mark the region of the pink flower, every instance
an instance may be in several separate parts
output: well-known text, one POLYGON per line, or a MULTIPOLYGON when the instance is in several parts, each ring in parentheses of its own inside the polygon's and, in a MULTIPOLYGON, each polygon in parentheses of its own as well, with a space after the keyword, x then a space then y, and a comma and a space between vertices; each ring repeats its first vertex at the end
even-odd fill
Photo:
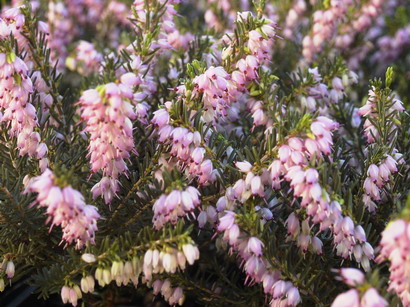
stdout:
POLYGON ((295 235, 299 234, 300 228, 299 220, 294 213, 291 213, 286 221, 286 223, 288 231, 288 235, 295 235))
POLYGON ((360 242, 365 242, 366 240, 366 235, 364 230, 362 226, 360 225, 359 225, 355 227, 355 232, 354 230, 355 236, 355 238, 360 242))
POLYGON ((317 237, 313 237, 311 241, 311 245, 314 252, 315 252, 319 255, 321 255, 324 253, 322 252, 323 242, 317 237))
POLYGON ((153 113, 154 115, 153 120, 152 118, 152 123, 161 129, 163 127, 169 123, 170 118, 167 110, 165 109, 159 109, 153 113))
POLYGON ((248 250, 257 256, 261 256, 262 254, 263 244, 259 239, 255 237, 251 237, 248 241, 247 248, 248 250))
POLYGON ((353 268, 343 268, 339 270, 339 273, 344 283, 352 287, 358 286, 364 283, 365 281, 365 276, 362 272, 357 269, 353 268))
POLYGON ((8 279, 12 279, 14 277, 15 271, 15 266, 13 262, 14 261, 8 261, 7 264, 6 268, 5 273, 6 274, 8 279))
POLYGON ((284 145, 279 148, 278 154, 281 162, 283 163, 287 161, 291 154, 291 150, 289 146, 285 145, 284 145))
POLYGON ((338 295, 333 302, 331 306, 332 307, 360 307, 360 300, 358 292, 356 289, 352 289, 348 291, 338 295))
POLYGON ((63 286, 61 290, 61 297, 64 304, 67 304, 70 300, 70 288, 67 286, 63 286))
POLYGON ((287 300, 287 304, 291 306, 297 306, 301 301, 300 295, 298 289, 295 287, 291 287, 286 293, 287 300))
POLYGON ((367 174, 374 182, 376 182, 379 176, 379 169, 375 164, 371 164, 368 169, 367 174))
POLYGON ((316 169, 307 169, 305 172, 305 174, 306 182, 310 184, 315 183, 318 181, 319 175, 316 169))
POLYGON ((361 302, 361 306, 366 307, 387 307, 388 305, 387 301, 381 296, 375 288, 371 288, 366 291, 362 297, 361 302))
POLYGON ((264 189, 262 184, 261 177, 259 176, 254 176, 251 181, 251 191, 253 195, 258 195, 262 197, 264 197, 264 189))
POLYGON ((221 232, 227 230, 228 230, 234 225, 235 221, 235 213, 231 211, 226 211, 226 214, 222 217, 219 220, 219 224, 217 228, 218 231, 221 232))

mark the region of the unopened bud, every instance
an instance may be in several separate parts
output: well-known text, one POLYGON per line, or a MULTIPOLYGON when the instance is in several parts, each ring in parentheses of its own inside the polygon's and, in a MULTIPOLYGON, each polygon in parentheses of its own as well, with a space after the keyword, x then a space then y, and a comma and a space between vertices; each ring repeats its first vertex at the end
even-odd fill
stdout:
POLYGON ((88 263, 92 263, 96 261, 96 257, 92 254, 88 253, 86 253, 81 256, 83 257, 81 257, 84 262, 88 263))

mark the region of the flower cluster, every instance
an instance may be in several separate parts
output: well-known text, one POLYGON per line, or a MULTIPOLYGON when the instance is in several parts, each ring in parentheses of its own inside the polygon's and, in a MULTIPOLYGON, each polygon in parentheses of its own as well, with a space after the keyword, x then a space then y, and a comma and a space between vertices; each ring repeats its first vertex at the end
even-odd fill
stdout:
MULTIPOLYGON (((153 280, 153 274, 161 274, 165 272, 170 274, 175 273, 177 269, 184 270, 187 263, 191 265, 199 258, 199 249, 191 243, 183 243, 180 250, 172 247, 167 247, 161 251, 156 248, 151 248, 146 251, 143 257, 133 256, 131 259, 124 261, 118 259, 113 261, 111 266, 98 266, 93 277, 92 275, 84 275, 80 282, 81 286, 81 290, 77 298, 81 298, 81 292, 86 293, 93 292, 95 287, 95 280, 102 288, 114 281, 118 287, 122 285, 126 286, 131 282, 136 288, 139 282, 139 276, 144 273, 142 280, 148 286, 153 288, 154 295, 161 293, 168 302, 173 305, 183 303, 185 297, 180 287, 172 288, 169 280, 162 281, 155 278, 153 280)), ((82 255, 82 260, 89 264, 96 262, 96 257, 92 254, 87 253, 82 255)), ((70 302, 75 306, 73 298, 70 302)), ((62 288, 62 294, 67 295, 62 288)))
POLYGON ((77 21, 81 26, 90 25, 96 25, 101 18, 104 7, 105 0, 74 0, 72 1, 66 1, 67 8, 71 18, 77 21))
POLYGON ((387 154, 387 157, 377 165, 373 164, 369 165, 367 172, 367 176, 364 182, 364 187, 365 193, 362 198, 363 202, 366 207, 371 213, 375 212, 377 207, 376 202, 381 200, 382 189, 390 180, 391 174, 398 172, 397 165, 397 161, 391 156, 387 154))
POLYGON ((68 52, 67 48, 68 44, 72 42, 74 38, 78 31, 78 28, 72 19, 69 11, 64 1, 49 1, 48 4, 47 18, 49 35, 48 41, 49 47, 51 51, 51 57, 54 63, 58 63, 58 67, 61 71, 65 66, 66 57, 68 56, 68 52))
MULTIPOLYGON (((147 102, 157 90, 157 86, 154 80, 153 70, 148 67, 148 65, 143 63, 143 59, 138 55, 131 55, 132 62, 130 63, 131 71, 136 77, 135 82, 137 86, 133 91, 133 96, 134 102, 136 109, 136 115, 138 120, 145 125, 148 124, 148 111, 150 107, 147 102)), ((129 78, 131 75, 125 71, 120 77, 122 78, 129 78), (125 77, 121 76, 125 74, 125 77)))
POLYGON ((264 244, 256 237, 248 237, 245 233, 241 231, 235 219, 236 215, 233 211, 226 210, 223 215, 219 218, 219 223, 216 230, 223 233, 223 240, 229 243, 231 251, 237 253, 241 264, 247 276, 245 283, 251 284, 260 282, 263 286, 265 294, 269 295, 273 298, 270 303, 271 306, 297 306, 300 302, 300 295, 298 290, 291 282, 282 280, 281 272, 273 269, 267 260, 263 255, 263 250, 264 244))
POLYGON ((34 130, 38 124, 35 107, 30 102, 31 95, 34 90, 32 81, 28 74, 28 69, 24 61, 13 53, 0 53, 0 110, 4 112, 3 115, 0 111, 0 120, 8 124, 8 131, 9 135, 17 138, 17 145, 21 155, 28 155, 35 158, 40 159, 44 158, 47 152, 47 145, 41 142, 40 134, 34 130))
POLYGON ((373 20, 377 18, 381 13, 383 8, 384 0, 370 0, 362 5, 359 10, 356 11, 350 23, 342 24, 340 32, 335 38, 335 47, 342 49, 346 49, 350 47, 354 41, 356 34, 365 32, 371 25, 373 20))
MULTIPOLYGON (((95 279, 102 288, 114 281, 119 288, 122 285, 127 286, 131 281, 134 286, 138 286, 138 279, 141 272, 141 261, 136 257, 131 260, 124 262, 117 260, 113 261, 111 267, 98 267, 95 272, 95 279)), ((90 275, 81 280, 81 287, 84 293, 89 292, 91 292, 94 287, 94 278, 90 275), (84 290, 83 287, 83 282, 84 284, 84 290)))
POLYGON ((95 280, 93 276, 91 275, 87 275, 82 278, 80 283, 81 287, 81 291, 84 293, 92 293, 94 290, 95 284, 95 280))
POLYGON ((87 242, 94 244, 95 233, 97 230, 97 220, 101 218, 97 211, 97 208, 91 205, 87 205, 84 201, 82 194, 68 185, 63 187, 58 185, 56 176, 47 168, 43 174, 32 179, 29 183, 27 188, 27 192, 33 192, 38 193, 35 203, 42 207, 46 207, 46 212, 49 216, 48 221, 52 222, 51 229, 54 225, 61 226, 63 233, 62 240, 69 244, 75 241, 78 249, 82 248, 87 242))
POLYGON ((50 118, 49 113, 51 107, 53 103, 53 98, 50 92, 50 88, 45 81, 42 76, 40 70, 32 72, 30 77, 33 82, 33 86, 37 93, 37 95, 41 104, 41 114, 42 116, 38 119, 40 123, 44 123, 46 120, 50 120, 51 124, 57 126, 58 124, 56 123, 54 118, 50 118))
POLYGON ((117 21, 120 25, 127 26, 131 26, 131 23, 132 24, 128 18, 129 8, 126 3, 125 3, 118 1, 109 1, 108 5, 105 11, 104 10, 105 15, 108 15, 105 17, 110 17, 117 21))
POLYGON ((285 27, 283 31, 283 35, 287 38, 290 39, 295 35, 294 31, 296 27, 301 21, 302 17, 306 11, 307 9, 307 5, 305 1, 306 0, 294 0, 292 6, 288 12, 286 18, 285 23, 285 27))
POLYGON ((410 272, 408 248, 409 246, 409 231, 410 229, 408 220, 398 219, 389 223, 383 232, 380 244, 381 250, 379 255, 376 259, 379 263, 387 259, 390 263, 389 269, 390 273, 390 281, 388 291, 394 291, 399 296, 404 306, 410 306, 410 293, 409 289, 410 272))
POLYGON ((178 269, 183 270, 186 268, 186 264, 187 262, 191 265, 197 260, 199 259, 199 252, 198 248, 194 245, 190 243, 187 243, 182 246, 181 250, 171 247, 166 248, 165 250, 161 251, 157 249, 148 249, 145 254, 143 260, 142 271, 144 275, 147 280, 152 280, 152 274, 156 274, 165 272, 170 273, 175 273, 178 269))
MULTIPOLYGON (((179 0, 173 0, 167 1, 163 0, 153 1, 152 3, 148 3, 148 7, 146 7, 147 2, 143 0, 135 0, 132 6, 135 17, 138 23, 140 29, 144 29, 147 22, 146 17, 150 12, 153 8, 150 6, 154 6, 156 2, 160 3, 162 7, 163 13, 160 20, 160 29, 159 36, 151 46, 154 49, 158 47, 162 50, 172 49, 173 45, 178 44, 177 39, 176 41, 175 36, 182 37, 183 41, 188 40, 192 37, 185 37, 181 36, 175 26, 173 19, 177 12, 173 6, 181 1, 179 0), (175 44, 170 44, 171 41, 175 44)), ((137 33, 139 29, 136 29, 137 33)), ((183 43, 180 44, 184 45, 183 43)))
MULTIPOLYGON (((356 259, 367 271, 370 267, 369 259, 373 259, 373 249, 366 239, 365 232, 359 224, 356 228, 351 218, 342 214, 342 210, 338 201, 330 199, 330 195, 325 191, 320 183, 318 171, 308 165, 312 156, 318 158, 331 154, 333 142, 331 131, 339 125, 328 118, 320 116, 311 123, 310 128, 313 138, 307 137, 303 139, 299 137, 290 137, 285 144, 280 146, 278 150, 278 158, 270 166, 273 188, 280 188, 281 177, 289 182, 295 198, 301 198, 300 205, 305 209, 310 221, 314 224, 319 224, 321 232, 328 229, 333 231, 337 254, 345 258, 354 255, 356 259)), ((300 232, 300 225, 295 215, 290 215, 287 221, 288 233, 297 240, 299 246, 306 252, 309 246, 316 252, 321 253, 321 243, 318 238, 310 235, 310 225, 302 223, 302 232, 300 232)))
MULTIPOLYGON (((233 9, 232 4, 230 0, 224 0, 220 1, 216 0, 209 0, 210 6, 206 11, 204 15, 205 21, 210 28, 214 28, 218 31, 222 31, 224 27, 223 23, 227 24, 227 27, 230 28, 232 27, 235 20, 236 15, 236 11, 233 9), (218 16, 222 12, 224 16, 218 16)), ((242 11, 248 11, 249 9, 248 4, 244 1, 239 1, 242 2, 235 5, 240 5, 242 11)))
MULTIPOLYGON (((22 33, 25 22, 25 17, 21 10, 21 9, 25 8, 24 4, 23 6, 19 6, 11 8, 2 12, 0 20, 0 38, 5 38, 11 34, 12 34, 17 41, 19 47, 22 49, 28 50, 28 44, 27 40, 22 33)), ((44 27, 44 22, 38 25, 44 27)))
MULTIPOLYGON (((380 112, 378 106, 380 98, 379 95, 374 86, 369 91, 369 96, 364 106, 359 109, 359 114, 366 118, 364 125, 365 130, 364 131, 368 143, 372 143, 380 138, 379 131, 376 126, 375 127, 371 120, 372 119, 378 118, 379 114, 377 113, 380 112)), ((404 108, 402 103, 399 99, 392 97, 392 104, 387 111, 386 117, 387 116, 394 118, 398 118, 400 112, 404 112, 404 108)), ((397 128, 396 124, 392 124, 390 132, 397 128)))
MULTIPOLYGON (((61 291, 62 299, 64 303, 70 302, 73 306, 76 306, 78 299, 82 299, 82 294, 90 293, 94 292, 96 280, 101 287, 104 287, 114 281, 118 287, 122 285, 126 286, 131 281, 134 286, 137 287, 142 269, 142 261, 137 257, 132 258, 134 259, 123 262, 119 260, 113 261, 111 267, 98 267, 95 271, 94 277, 91 275, 85 275, 81 278, 80 285, 64 286, 61 291)), ((96 261, 95 255, 86 253, 82 255, 82 259, 87 263, 92 263, 96 261)))
POLYGON ((401 299, 403 306, 410 306, 408 245, 410 198, 406 209, 398 216, 408 192, 410 119, 407 111, 408 99, 409 58, 404 55, 410 45, 408 0, 294 0, 290 1, 208 0, 76 0, 30 1, 12 0, 0 13, 0 245, 3 257, 0 263, 0 289, 26 275, 46 298, 60 285, 62 302, 76 305, 102 299, 116 306, 123 295, 133 292, 131 305, 142 296, 162 295, 170 305, 182 305, 188 296, 205 305, 230 305, 311 306, 322 305, 343 306, 384 307, 401 299), (365 106, 360 105, 360 98, 371 76, 380 76, 387 64, 398 68, 388 68, 385 79, 373 79, 365 106), (339 270, 340 278, 347 287, 344 291, 328 280, 333 280, 333 269, 343 265, 360 267, 368 276, 353 267, 339 270), (46 233, 38 218, 46 220, 47 228, 57 227, 62 234, 46 233), (113 296, 109 295, 115 287, 123 287, 113 296), (61 248, 54 248, 56 235, 61 248), (380 242, 376 250, 369 242, 380 242))
POLYGON ((387 307, 388 305, 387 301, 383 298, 375 288, 370 286, 366 287, 365 286, 365 290, 360 291, 360 288, 364 286, 366 282, 364 274, 360 270, 352 268, 343 268, 339 270, 340 278, 345 284, 353 288, 346 292, 339 294, 332 303, 331 307, 345 307, 349 306, 364 307, 387 307))
POLYGON ((75 307, 78 303, 78 299, 81 299, 82 297, 82 293, 79 286, 77 285, 75 285, 72 287, 66 285, 62 287, 61 293, 61 297, 64 304, 70 303, 71 304, 75 307))
POLYGON ((394 36, 384 36, 380 38, 377 42, 377 52, 373 56, 374 62, 381 64, 392 61, 398 58, 404 49, 410 45, 410 26, 405 26, 404 28, 400 29, 396 32, 394 36))
POLYGON ((154 112, 154 116, 151 122, 152 122, 158 132, 159 142, 163 143, 167 143, 172 146, 170 154, 186 165, 186 172, 189 176, 198 178, 198 182, 202 185, 207 184, 213 180, 213 166, 211 160, 206 159, 206 150, 201 146, 202 138, 198 131, 191 132, 191 131, 184 127, 173 127, 169 111, 173 105, 170 101, 165 104, 166 108, 160 109, 154 112))
POLYGON ((95 48, 93 44, 86 41, 80 41, 77 46, 75 50, 75 57, 67 58, 66 64, 70 69, 78 71, 80 74, 89 75, 98 72, 102 61, 102 54, 98 52, 95 48))
POLYGON ((330 0, 330 8, 326 10, 318 10, 314 12, 313 17, 313 22, 312 33, 304 37, 303 42, 303 55, 308 61, 312 61, 315 55, 320 52, 324 43, 332 38, 338 23, 342 20, 345 15, 348 8, 353 2, 352 0, 330 0))
POLYGON ((323 243, 318 237, 312 234, 311 226, 309 224, 309 219, 305 219, 300 224, 299 218, 293 213, 291 213, 286 221, 288 236, 287 240, 296 240, 297 246, 301 249, 304 254, 310 249, 313 253, 317 253, 318 255, 322 255, 323 251, 322 252, 323 243))
POLYGON ((210 119, 214 120, 216 115, 227 116, 226 110, 230 104, 236 102, 237 94, 237 90, 236 83, 231 80, 231 76, 221 66, 217 67, 210 66, 205 73, 198 76, 193 79, 193 82, 195 86, 193 93, 194 95, 198 95, 202 94, 202 98, 204 105, 204 111, 208 113, 205 119, 210 119))
MULTIPOLYGON (((270 20, 266 20, 264 25, 257 30, 253 30, 249 32, 249 39, 247 45, 252 55, 256 57, 256 58, 259 63, 263 61, 269 61, 272 52, 273 40, 276 36, 275 26, 274 22, 270 20)), ((238 65, 239 70, 249 78, 253 79, 252 73, 250 73, 251 69, 256 70, 254 66, 247 63, 249 67, 245 70, 241 71, 239 62, 238 65), (249 75, 246 75, 248 71, 249 75)), ((250 63, 252 65, 252 59, 250 63)))
POLYGON ((132 87, 139 84, 139 79, 134 73, 128 73, 121 75, 121 84, 111 83, 101 86, 96 89, 90 89, 85 91, 81 97, 79 102, 82 111, 81 118, 86 124, 85 132, 90 133, 90 141, 89 150, 91 165, 91 172, 95 173, 102 169, 103 177, 92 189, 94 199, 95 198, 102 195, 106 203, 110 203, 119 190, 118 181, 118 175, 126 173, 127 169, 125 159, 129 158, 131 153, 134 149, 134 143, 132 133, 133 125, 131 121, 137 117, 133 104, 134 95, 132 87))
POLYGON ((232 188, 233 188, 235 198, 239 198, 241 202, 243 202, 248 199, 251 195, 257 195, 261 197, 265 197, 264 185, 269 185, 271 182, 269 177, 269 173, 267 169, 263 169, 261 172, 261 175, 254 174, 252 171, 252 165, 247 160, 242 162, 236 162, 236 167, 242 172, 246 174, 245 180, 239 179, 232 188))
MULTIPOLYGON (((322 116, 332 116, 332 106, 342 101, 345 93, 346 88, 350 85, 357 83, 357 76, 352 70, 342 76, 335 76, 330 80, 329 85, 325 84, 323 78, 320 73, 318 67, 310 68, 308 70, 309 75, 313 78, 314 84, 306 87, 306 94, 300 96, 301 105, 311 112, 319 111, 322 116)), ((306 77, 305 79, 302 81, 306 81, 306 77)))
MULTIPOLYGON (((208 122, 215 122, 219 115, 226 116, 230 113, 233 118, 232 113, 236 113, 235 106, 231 104, 240 101, 242 94, 248 92, 248 84, 259 79, 258 69, 266 62, 270 60, 273 40, 276 36, 276 25, 272 20, 266 19, 261 26, 254 30, 250 30, 246 35, 247 41, 248 54, 238 60, 231 74, 228 74, 223 67, 210 67, 205 73, 198 76, 193 80, 195 87, 194 93, 204 93, 203 98, 205 114, 204 119, 208 122)), ((267 117, 260 101, 251 100, 248 107, 253 116, 255 126, 267 124, 267 117)), ((226 60, 232 53, 237 43, 228 36, 224 36, 223 40, 228 46, 222 51, 222 60, 226 60)), ((249 11, 242 13, 238 13, 237 19, 237 23, 245 23, 249 18, 255 18, 249 11)))
POLYGON ((185 301, 185 295, 182 288, 181 287, 177 287, 173 288, 169 279, 165 279, 164 281, 157 279, 152 284, 153 290, 153 294, 156 295, 161 294, 164 298, 171 306, 175 306, 177 304, 181 306, 182 306, 185 301))
MULTIPOLYGON (((327 106, 327 102, 331 99, 329 99, 330 94, 327 85, 322 82, 322 77, 319 72, 318 67, 311 69, 307 70, 315 82, 314 85, 307 88, 307 96, 304 95, 300 97, 301 105, 310 111, 314 111, 318 109, 322 111, 322 108, 327 106), (323 101, 323 106, 318 105, 318 102, 320 102, 323 101)), ((340 95, 334 95, 337 97, 340 95)))
POLYGON ((198 190, 192 186, 188 186, 184 191, 174 190, 167 195, 164 194, 160 196, 158 200, 154 203, 153 208, 154 213, 153 222, 155 228, 160 229, 165 223, 170 222, 176 224, 179 218, 185 216, 193 211, 197 207, 199 206, 200 202, 199 196, 200 194, 198 190))

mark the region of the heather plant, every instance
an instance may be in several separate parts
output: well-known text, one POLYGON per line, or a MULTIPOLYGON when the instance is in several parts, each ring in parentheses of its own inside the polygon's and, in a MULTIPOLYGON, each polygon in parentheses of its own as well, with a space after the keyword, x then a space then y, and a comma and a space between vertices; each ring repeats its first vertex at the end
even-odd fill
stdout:
POLYGON ((410 236, 409 157, 410 151, 409 85, 410 7, 406 0, 254 1, 150 0, 120 1, 97 0, 1 1, 0 37, 0 291, 12 291, 15 284, 23 280, 43 300, 57 294, 63 303, 108 306, 125 303, 138 306, 146 298, 157 297, 171 305, 194 303, 202 306, 410 306, 409 244, 410 236))

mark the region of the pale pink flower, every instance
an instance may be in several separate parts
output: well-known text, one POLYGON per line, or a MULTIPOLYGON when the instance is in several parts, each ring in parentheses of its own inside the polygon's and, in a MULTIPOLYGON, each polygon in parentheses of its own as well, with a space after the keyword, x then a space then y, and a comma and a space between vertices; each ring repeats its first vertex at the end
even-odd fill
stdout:
POLYGON ((332 307, 360 307, 360 299, 358 291, 355 289, 351 289, 348 291, 338 295, 333 302, 331 306, 332 307))
POLYGON ((371 288, 366 291, 362 297, 361 302, 361 306, 364 307, 387 307, 388 305, 387 301, 381 296, 375 288, 371 288))
POLYGON ((348 285, 353 287, 358 286, 364 283, 365 281, 365 276, 360 270, 353 268, 343 268, 339 270, 339 273, 341 277, 343 282, 348 285))

